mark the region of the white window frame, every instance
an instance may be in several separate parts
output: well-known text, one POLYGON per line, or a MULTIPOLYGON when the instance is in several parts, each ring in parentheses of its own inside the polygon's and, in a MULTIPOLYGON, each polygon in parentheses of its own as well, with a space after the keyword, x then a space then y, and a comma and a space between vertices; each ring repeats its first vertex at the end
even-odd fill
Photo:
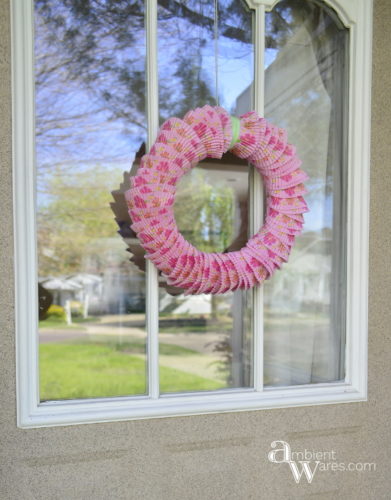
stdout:
MULTIPOLYGON (((263 337, 262 286, 253 290, 254 358, 254 389, 231 389, 201 393, 184 393, 172 395, 159 395, 158 351, 158 282, 156 270, 151 262, 147 261, 147 314, 149 395, 137 396, 39 402, 37 262, 35 207, 35 169, 33 0, 11 0, 12 14, 13 114, 13 173, 14 207, 17 394, 17 425, 23 428, 187 415, 363 401, 367 400, 367 304, 368 280, 370 122, 371 56, 372 24, 372 0, 325 0, 326 4, 335 10, 346 27, 350 29, 349 74, 347 253, 346 374, 345 381, 285 387, 263 387, 263 337)), ((153 143, 158 127, 157 22, 157 0, 146 0, 147 56, 148 147, 153 143)), ((255 10, 255 82, 254 109, 263 115, 265 27, 265 12, 270 10, 281 0, 247 0, 249 7, 255 10)), ((261 200, 253 195, 253 226, 258 228, 262 224, 261 200)), ((261 191, 261 179, 255 175, 252 184, 253 193, 261 191)))

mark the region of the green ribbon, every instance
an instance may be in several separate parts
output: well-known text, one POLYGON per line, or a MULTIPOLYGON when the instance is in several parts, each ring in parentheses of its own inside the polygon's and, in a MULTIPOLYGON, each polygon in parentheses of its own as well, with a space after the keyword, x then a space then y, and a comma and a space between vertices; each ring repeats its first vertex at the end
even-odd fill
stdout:
POLYGON ((230 116, 231 122, 232 134, 232 138, 228 149, 231 149, 235 144, 239 142, 240 134, 240 119, 234 116, 230 116))

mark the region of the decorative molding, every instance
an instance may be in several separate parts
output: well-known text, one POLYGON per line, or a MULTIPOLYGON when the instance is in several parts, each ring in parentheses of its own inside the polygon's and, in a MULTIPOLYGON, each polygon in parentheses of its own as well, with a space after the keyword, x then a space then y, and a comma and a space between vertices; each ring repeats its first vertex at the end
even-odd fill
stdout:
MULTIPOLYGON (((327 5, 333 9, 338 15, 340 19, 346 27, 350 27, 355 22, 356 16, 357 8, 360 8, 359 4, 364 0, 324 0, 323 3, 327 5)), ((283 0, 245 0, 249 8, 257 10, 259 7, 263 7, 266 11, 270 12, 276 5, 283 0)), ((369 4, 373 1, 369 0, 369 4)))

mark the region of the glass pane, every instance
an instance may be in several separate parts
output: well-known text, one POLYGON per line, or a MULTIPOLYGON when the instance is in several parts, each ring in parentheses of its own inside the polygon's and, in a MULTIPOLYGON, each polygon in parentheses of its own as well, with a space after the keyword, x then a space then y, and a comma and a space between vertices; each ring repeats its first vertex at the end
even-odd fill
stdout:
POLYGON ((265 115, 271 122, 287 129, 289 141, 297 147, 298 154, 303 162, 303 168, 309 175, 307 200, 310 210, 305 216, 304 233, 297 239, 289 261, 264 287, 265 310, 264 367, 266 385, 292 385, 334 381, 344 378, 346 268, 346 181, 345 160, 347 85, 347 59, 348 31, 341 26, 334 14, 317 2, 287 0, 279 3, 266 17, 267 34, 265 115))
POLYGON ((37 221, 40 319, 39 326, 40 352, 40 400, 102 397, 144 394, 146 390, 145 276, 129 259, 124 243, 117 231, 122 228, 122 236, 126 237, 126 207, 120 188, 124 171, 145 139, 145 53, 144 2, 82 2, 74 0, 35 0, 36 139, 37 189, 37 221))
MULTIPOLYGON (((252 330, 250 322, 251 292, 239 291, 215 296, 208 294, 185 297, 179 289, 170 288, 162 281, 160 289, 160 355, 162 392, 195 391, 252 386, 252 330), (176 370, 176 377, 165 377, 165 370, 170 367, 176 370)), ((207 104, 216 105, 216 56, 214 38, 214 1, 164 2, 159 4, 158 31, 159 81, 160 111, 162 120, 175 116, 181 117, 190 109, 207 104)), ((175 213, 179 228, 185 237, 201 250, 208 252, 222 252, 240 249, 248 239, 248 166, 228 153, 219 161, 206 159, 183 178, 179 186, 175 206, 175 213)), ((232 114, 241 114, 252 108, 241 102, 241 93, 252 84, 253 75, 252 16, 242 2, 218 1, 218 103, 232 114)))

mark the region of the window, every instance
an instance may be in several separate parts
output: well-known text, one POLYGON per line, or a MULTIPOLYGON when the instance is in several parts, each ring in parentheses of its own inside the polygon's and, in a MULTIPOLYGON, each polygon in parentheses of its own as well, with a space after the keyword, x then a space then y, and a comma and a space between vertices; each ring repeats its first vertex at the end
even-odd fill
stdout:
MULTIPOLYGON (((110 8, 108 3, 41 0, 26 2, 13 0, 14 163, 18 401, 18 426, 29 427, 366 400, 367 282, 371 2, 297 0, 261 1, 219 0, 217 22, 214 2, 123 1, 110 8), (189 109, 217 100, 235 116, 254 109, 277 125, 287 128, 290 142, 296 145, 305 169, 310 175, 308 201, 311 210, 288 264, 261 288, 216 296, 187 296, 167 285, 150 262, 146 261, 131 231, 123 198, 129 172, 137 169, 142 152, 152 144, 160 123, 172 115, 181 116, 189 109)), ((251 167, 226 153, 222 160, 205 160, 182 180, 175 207, 178 223, 185 236, 205 251, 228 251, 239 248, 262 222, 262 183, 251 167)))

